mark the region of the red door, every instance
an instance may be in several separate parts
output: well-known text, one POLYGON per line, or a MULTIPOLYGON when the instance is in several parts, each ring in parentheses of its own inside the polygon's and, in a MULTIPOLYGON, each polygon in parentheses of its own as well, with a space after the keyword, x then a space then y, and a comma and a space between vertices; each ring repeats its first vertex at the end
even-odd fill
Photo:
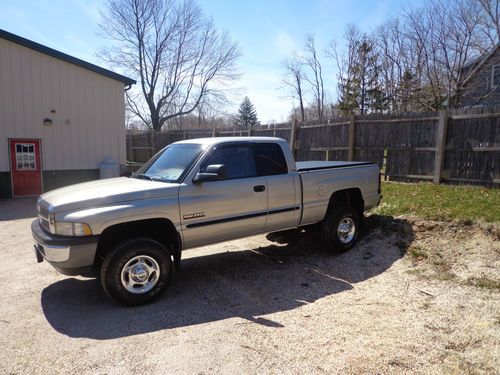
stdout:
POLYGON ((20 139, 21 140, 11 139, 9 141, 10 145, 11 167, 13 191, 13 197, 21 196, 38 195, 42 193, 41 169, 40 156, 40 140, 20 139))

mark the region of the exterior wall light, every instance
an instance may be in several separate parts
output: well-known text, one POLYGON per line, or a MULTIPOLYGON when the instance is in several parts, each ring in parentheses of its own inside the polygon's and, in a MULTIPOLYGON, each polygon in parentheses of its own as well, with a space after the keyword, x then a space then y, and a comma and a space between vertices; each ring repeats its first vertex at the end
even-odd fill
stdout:
POLYGON ((52 126, 53 124, 52 120, 49 118, 45 118, 43 121, 43 125, 46 126, 52 126))

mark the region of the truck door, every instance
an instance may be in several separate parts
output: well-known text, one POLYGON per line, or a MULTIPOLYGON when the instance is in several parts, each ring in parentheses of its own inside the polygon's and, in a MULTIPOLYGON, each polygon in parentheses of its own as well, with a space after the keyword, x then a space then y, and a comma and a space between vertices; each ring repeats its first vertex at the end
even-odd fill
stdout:
POLYGON ((181 186, 179 195, 180 213, 184 247, 192 247, 213 242, 217 242, 263 232, 265 230, 267 213, 267 189, 265 177, 258 176, 254 157, 250 144, 244 143, 219 145, 201 166, 202 173, 208 165, 221 164, 226 165, 226 179, 221 181, 211 181, 198 184, 187 181, 181 186))
POLYGON ((268 191, 267 197, 268 201, 268 215, 266 227, 266 232, 281 230, 297 226, 300 220, 301 200, 301 194, 300 177, 297 172, 289 172, 283 151, 277 143, 263 143, 259 142, 252 145, 256 162, 257 170, 258 175, 265 177, 268 191))

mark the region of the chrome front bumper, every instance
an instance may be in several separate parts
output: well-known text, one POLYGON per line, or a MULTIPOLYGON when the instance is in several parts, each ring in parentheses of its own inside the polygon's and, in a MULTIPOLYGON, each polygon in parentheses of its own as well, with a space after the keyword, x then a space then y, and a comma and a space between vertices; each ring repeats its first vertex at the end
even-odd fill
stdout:
POLYGON ((98 240, 99 236, 83 237, 76 237, 56 236, 46 232, 41 226, 38 219, 33 221, 31 227, 35 245, 36 257, 38 262, 45 260, 48 262, 59 272, 66 275, 79 275, 88 273, 91 270, 94 263, 98 240))
MULTIPOLYGON (((64 262, 69 260, 70 252, 70 246, 58 246, 42 245, 37 242, 34 246, 37 252, 42 258, 42 260, 45 259, 50 262, 64 262)), ((37 260, 39 259, 37 256, 37 260)))

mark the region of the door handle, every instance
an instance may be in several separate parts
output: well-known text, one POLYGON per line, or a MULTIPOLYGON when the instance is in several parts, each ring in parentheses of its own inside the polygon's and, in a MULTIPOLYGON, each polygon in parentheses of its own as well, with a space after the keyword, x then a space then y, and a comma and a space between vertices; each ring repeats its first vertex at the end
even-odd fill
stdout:
POLYGON ((254 192, 261 192, 265 191, 265 186, 263 185, 258 185, 253 187, 254 192))

